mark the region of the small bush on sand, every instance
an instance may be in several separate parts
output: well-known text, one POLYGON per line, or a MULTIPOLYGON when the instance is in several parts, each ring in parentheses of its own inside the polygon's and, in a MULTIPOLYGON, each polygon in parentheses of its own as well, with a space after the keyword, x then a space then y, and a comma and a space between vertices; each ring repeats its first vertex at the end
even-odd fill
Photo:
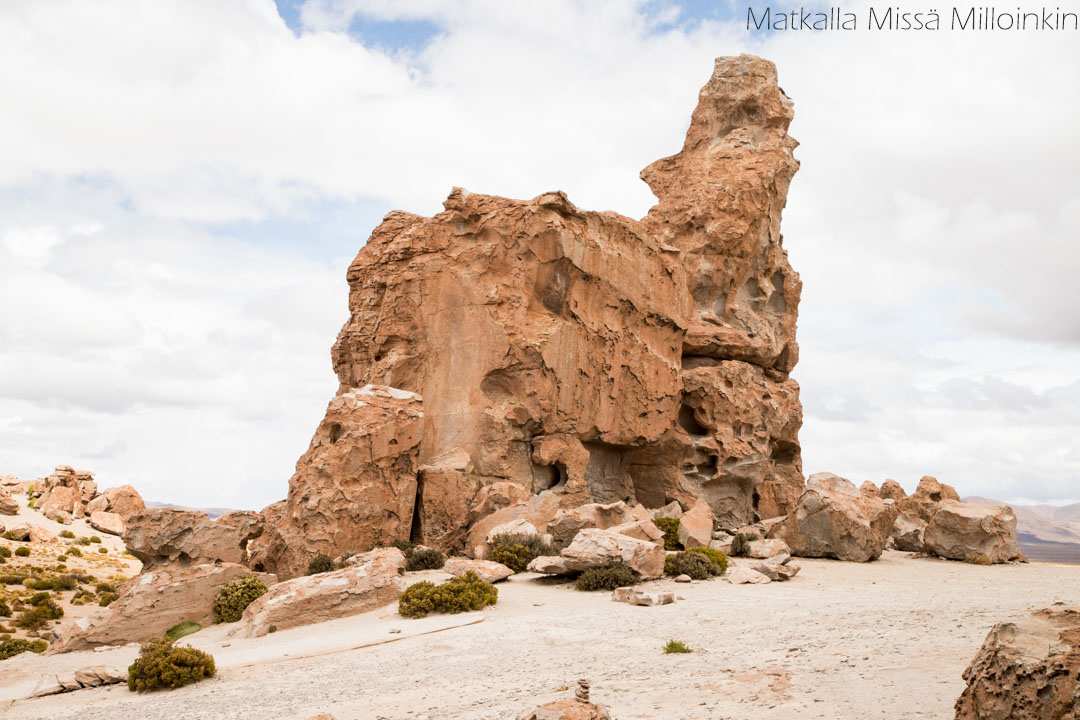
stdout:
POLYGON ((84 536, 78 537, 75 541, 76 544, 83 546, 87 546, 91 544, 90 538, 84 536))
POLYGON ((21 546, 15 549, 15 555, 21 557, 25 557, 30 556, 31 552, 29 548, 24 546, 21 546))
POLYGON ((445 557, 443 553, 437 549, 422 547, 418 547, 407 555, 407 561, 406 570, 412 571, 434 569, 442 568, 445 563, 445 557))
POLYGON ((734 537, 731 546, 731 555, 737 557, 745 557, 749 555, 749 543, 761 539, 757 533, 737 533, 734 537))
POLYGON ((688 645, 681 641, 670 639, 663 647, 664 654, 680 654, 691 653, 694 651, 688 645))
POLYGON ((69 556, 82 557, 82 553, 80 549, 76 547, 69 547, 66 552, 69 556))
POLYGON ((101 547, 99 548, 98 549, 98 553, 103 554, 107 554, 109 550, 105 547, 101 547))
POLYGON ((12 557, 12 552, 9 547, 4 546, 0 546, 0 557, 12 557))
POLYGON ((38 578, 33 580, 32 584, 24 583, 25 586, 31 589, 41 591, 69 591, 78 588, 78 581, 76 577, 68 574, 38 578))
POLYGON ((505 565, 516 573, 525 571, 529 563, 537 557, 558 555, 557 551, 551 544, 544 541, 539 535, 517 534, 498 534, 492 538, 488 559, 505 565))
POLYGON ((106 607, 116 600, 118 596, 117 593, 104 593, 99 595, 99 600, 98 604, 102 607, 106 607))
POLYGON ((28 630, 41 630, 49 621, 61 618, 64 614, 63 609, 50 599, 46 599, 38 604, 32 604, 30 608, 19 613, 15 620, 15 626, 28 630))
POLYGON ((200 623, 190 621, 186 621, 177 624, 168 629, 164 635, 174 642, 186 636, 197 632, 203 628, 200 623))
POLYGON ((100 537, 95 535, 96 536, 91 536, 89 539, 90 543, 99 544, 103 541, 101 539, 100 537))
POLYGON ((682 551, 669 556, 665 559, 664 570, 665 574, 676 576, 685 574, 694 579, 701 580, 720 574, 719 566, 715 565, 706 555, 695 552, 682 551))
POLYGON ((102 594, 107 593, 111 593, 115 592, 115 587, 113 584, 106 582, 97 583, 95 589, 97 593, 102 594))
POLYGON ((333 571, 334 567, 333 560, 327 554, 318 554, 310 561, 307 570, 307 576, 333 571))
POLYGON ((19 638, 17 639, 8 639, 0 642, 0 660, 4 660, 27 651, 31 651, 37 653, 44 651, 47 647, 47 643, 43 640, 37 640, 31 641, 19 638))
POLYGON ((11 617, 12 613, 10 607, 7 602, 5 598, 0 598, 0 617, 11 617))
POLYGON ((625 565, 616 565, 611 567, 597 568, 591 568, 583 572, 577 579, 575 586, 578 591, 612 590, 618 587, 623 587, 640 583, 642 579, 635 572, 625 565))
POLYGON ((76 537, 74 533, 70 530, 64 530, 60 532, 60 536, 64 538, 70 539, 74 539, 76 537))
POLYGON ((456 613, 479 610, 488 605, 496 604, 498 596, 498 589, 470 571, 463 576, 454 578, 447 582, 438 585, 425 581, 410 586, 399 598, 399 613, 405 617, 416 618, 425 617, 429 612, 456 613))
POLYGON ((223 585, 217 594, 213 607, 215 622, 220 623, 235 622, 240 620, 245 609, 255 600, 267 592, 267 587, 257 576, 250 575, 235 579, 223 585))
POLYGON ((214 660, 209 654, 189 646, 177 647, 168 636, 149 641, 141 647, 139 658, 128 669, 128 690, 140 692, 168 688, 177 688, 213 676, 216 671, 214 660))
POLYGON ((680 525, 679 519, 675 518, 658 518, 653 521, 657 528, 664 532, 664 544, 665 550, 672 551, 680 549, 681 546, 678 540, 678 532, 680 525))

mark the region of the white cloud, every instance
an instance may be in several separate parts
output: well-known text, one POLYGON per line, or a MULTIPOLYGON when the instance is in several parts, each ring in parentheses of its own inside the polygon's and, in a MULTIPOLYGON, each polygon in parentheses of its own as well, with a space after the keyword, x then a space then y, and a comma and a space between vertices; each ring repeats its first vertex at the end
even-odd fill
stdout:
MULTIPOLYGON (((984 496, 1073 497, 1079 476, 1078 417, 1080 222, 1080 146, 1072 139, 1080 108, 1064 74, 1080 60, 1075 34, 782 34, 755 41, 737 24, 670 25, 673 11, 642 2, 560 2, 313 0, 302 7, 303 33, 288 29, 269 0, 90 4, 72 1, 0 5, 0 64, 20 71, 0 74, 0 419, 0 470, 39 475, 60 461, 99 468, 105 484, 135 480, 149 495, 182 501, 252 506, 278 498, 334 386, 327 351, 346 309, 343 260, 303 243, 256 242, 204 224, 289 221, 316 234, 335 219, 310 215, 319 202, 370 203, 434 213, 452 185, 521 198, 563 188, 579 206, 642 215, 654 200, 636 173, 651 161, 676 151, 713 56, 750 50, 776 61, 784 89, 794 98, 801 162, 784 218, 786 245, 805 282, 800 328, 806 421, 803 437, 807 471, 833 469, 863 480, 893 476, 910 486, 925 472, 984 496), (441 30, 421 52, 368 49, 344 32, 359 11, 375 21, 428 20, 441 30)), ((354 251, 369 230, 357 226, 354 251)))

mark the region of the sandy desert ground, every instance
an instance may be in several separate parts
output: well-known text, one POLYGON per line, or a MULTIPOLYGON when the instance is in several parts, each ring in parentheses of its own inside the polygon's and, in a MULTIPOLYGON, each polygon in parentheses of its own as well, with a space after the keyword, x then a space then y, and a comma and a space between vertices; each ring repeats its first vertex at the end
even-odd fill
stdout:
MULTIPOLYGON (((569 584, 522 574, 501 585, 499 604, 480 613, 406 620, 392 608, 250 640, 227 637, 228 625, 206 629, 185 639, 215 655, 220 673, 213 679, 170 692, 137 695, 120 686, 24 701, 45 675, 92 664, 127 665, 137 652, 133 647, 46 657, 26 653, 0 664, 0 715, 6 718, 94 719, 159 718, 305 718, 328 711, 340 720, 464 718, 502 720, 569 693, 578 677, 591 679, 594 700, 608 704, 616 719, 951 718, 953 704, 963 687, 961 674, 994 623, 1060 601, 1072 604, 1080 601, 1080 567, 1039 564, 984 567, 891 553, 870 564, 804 560, 802 573, 789 583, 734 586, 718 579, 681 586, 668 579, 651 585, 674 589, 685 599, 665 607, 634 607, 612 602, 608 593, 580 593, 569 584), (696 650, 690 655, 663 655, 660 647, 670 638, 684 640, 696 650)), ((410 580, 446 578, 440 571, 409 573, 410 580)))

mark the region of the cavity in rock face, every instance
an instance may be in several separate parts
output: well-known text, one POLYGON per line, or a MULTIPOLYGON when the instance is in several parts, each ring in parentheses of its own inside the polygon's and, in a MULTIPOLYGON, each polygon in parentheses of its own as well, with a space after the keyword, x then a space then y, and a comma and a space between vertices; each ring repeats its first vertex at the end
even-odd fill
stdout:
POLYGON ((548 192, 526 202, 453 189, 440 213, 430 218, 392 211, 375 231, 348 271, 350 316, 332 350, 340 390, 290 483, 289 497, 253 558, 267 571, 296 576, 315 552, 333 555, 405 538, 453 551, 466 549, 466 534, 482 507, 497 510, 488 487, 501 483, 498 494, 528 505, 541 493, 545 510, 624 500, 656 508, 676 499, 688 508, 700 496, 708 501, 721 525, 733 527, 789 511, 802 490, 798 385, 788 377, 799 356, 795 333, 801 282, 788 263, 778 227, 789 183, 798 166, 787 129, 794 112, 770 62, 747 56, 717 59, 713 75, 701 92, 682 151, 651 165, 640 174, 660 200, 642 220, 578 209, 562 192, 548 192), (408 397, 408 406, 393 409, 339 401, 367 385, 408 397))

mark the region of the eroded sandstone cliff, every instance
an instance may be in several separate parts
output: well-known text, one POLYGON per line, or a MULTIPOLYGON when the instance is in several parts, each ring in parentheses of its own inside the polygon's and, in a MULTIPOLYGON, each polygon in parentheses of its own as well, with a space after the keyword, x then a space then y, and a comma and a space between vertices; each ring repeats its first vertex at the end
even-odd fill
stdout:
POLYGON ((777 85, 774 65, 756 57, 720 58, 702 91, 681 152, 652 164, 641 173, 659 201, 642 220, 576 208, 561 191, 522 201, 453 190, 440 213, 430 218, 394 211, 377 227, 348 270, 350 316, 332 350, 340 390, 290 482, 289 495, 252 549, 256 566, 286 576, 297 575, 316 552, 335 554, 408 538, 450 550, 465 550, 467 533, 494 486, 517 503, 545 494, 544 506, 567 508, 590 502, 633 501, 649 507, 706 499, 724 528, 789 512, 803 486, 798 434, 802 416, 797 384, 789 376, 799 356, 794 334, 801 286, 781 244, 780 219, 790 181, 798 167, 788 129, 793 105, 777 85))

